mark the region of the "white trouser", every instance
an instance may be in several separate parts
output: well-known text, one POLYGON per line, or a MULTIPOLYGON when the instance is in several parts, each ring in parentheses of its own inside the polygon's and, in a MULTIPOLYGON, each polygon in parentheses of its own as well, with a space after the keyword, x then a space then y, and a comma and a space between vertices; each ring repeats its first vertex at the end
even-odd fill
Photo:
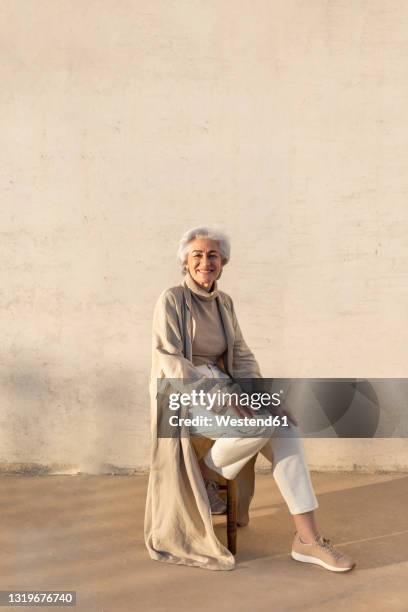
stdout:
MULTIPOLYGON (((243 467, 257 452, 261 452, 271 463, 273 467, 273 477, 292 515, 308 512, 317 508, 318 504, 314 491, 306 461, 302 440, 298 427, 290 424, 290 427, 279 427, 279 437, 258 437, 254 438, 246 437, 234 438, 226 437, 216 438, 214 443, 205 456, 204 460, 207 466, 227 479, 234 479, 243 467)), ((228 376, 215 365, 202 365, 197 368, 209 377, 218 378, 224 378, 228 376)))

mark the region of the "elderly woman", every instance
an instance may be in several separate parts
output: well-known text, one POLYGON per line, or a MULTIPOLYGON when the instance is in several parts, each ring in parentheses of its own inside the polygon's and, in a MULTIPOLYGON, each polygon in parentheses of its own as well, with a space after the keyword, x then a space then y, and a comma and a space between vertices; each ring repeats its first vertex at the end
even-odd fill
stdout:
MULTIPOLYGON (((262 378, 258 363, 245 342, 236 316, 232 299, 218 288, 217 282, 230 256, 230 243, 224 233, 204 226, 187 231, 180 242, 178 256, 184 275, 182 285, 163 291, 153 313, 153 347, 151 381, 151 427, 152 441, 151 464, 145 514, 145 541, 151 558, 168 563, 183 564, 214 570, 230 570, 235 568, 235 558, 215 536, 211 516, 211 505, 214 513, 222 511, 222 501, 217 497, 214 483, 218 475, 238 481, 238 525, 248 523, 248 509, 254 488, 254 464, 258 451, 267 457, 273 467, 273 476, 293 518, 295 531, 291 554, 295 560, 317 564, 331 571, 342 572, 352 569, 355 564, 350 558, 333 547, 331 542, 320 534, 315 521, 314 511, 318 505, 313 489, 296 420, 287 412, 289 426, 280 428, 279 437, 271 430, 265 434, 253 428, 237 428, 235 436, 213 437, 205 426, 183 428, 184 435, 163 437, 158 435, 157 402, 157 379, 188 379, 197 390, 209 378, 224 379, 227 385, 240 378, 262 378), (199 463, 189 435, 212 437, 215 442, 199 463)), ((240 414, 240 409, 236 403, 226 409, 240 414)), ((198 415, 200 408, 191 408, 198 415)))

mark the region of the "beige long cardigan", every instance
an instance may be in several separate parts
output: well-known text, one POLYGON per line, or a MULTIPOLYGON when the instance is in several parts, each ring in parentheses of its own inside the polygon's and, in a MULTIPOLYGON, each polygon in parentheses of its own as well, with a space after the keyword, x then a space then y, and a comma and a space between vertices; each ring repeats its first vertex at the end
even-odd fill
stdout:
MULTIPOLYGON (((181 431, 187 437, 173 438, 157 438, 157 414, 156 399, 158 378, 187 378, 199 381, 204 377, 192 364, 192 335, 191 294, 184 280, 181 285, 165 290, 160 296, 154 309, 153 327, 152 367, 150 384, 151 406, 151 463, 145 512, 144 534, 146 546, 152 559, 173 564, 183 564, 213 570, 232 570, 235 566, 235 559, 228 549, 219 541, 214 532, 209 503, 197 458, 185 428, 181 431)), ((217 300, 228 344, 224 370, 231 376, 246 378, 261 377, 258 364, 244 339, 239 326, 231 297, 218 290, 217 300)), ((246 465, 237 476, 238 492, 238 519, 242 525, 247 522, 248 510, 254 490, 254 472, 255 456, 246 465)))

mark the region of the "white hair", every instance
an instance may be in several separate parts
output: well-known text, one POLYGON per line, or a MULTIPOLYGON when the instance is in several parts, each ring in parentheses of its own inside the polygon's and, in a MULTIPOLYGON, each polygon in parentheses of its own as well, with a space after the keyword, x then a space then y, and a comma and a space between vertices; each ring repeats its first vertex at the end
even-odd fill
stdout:
POLYGON ((189 251, 189 244, 194 240, 198 238, 204 238, 217 241, 219 244, 223 266, 227 264, 230 258, 230 241, 227 235, 222 231, 216 228, 212 228, 207 226, 202 226, 190 229, 185 232, 180 241, 177 253, 177 258, 184 273, 186 270, 186 264, 189 251))

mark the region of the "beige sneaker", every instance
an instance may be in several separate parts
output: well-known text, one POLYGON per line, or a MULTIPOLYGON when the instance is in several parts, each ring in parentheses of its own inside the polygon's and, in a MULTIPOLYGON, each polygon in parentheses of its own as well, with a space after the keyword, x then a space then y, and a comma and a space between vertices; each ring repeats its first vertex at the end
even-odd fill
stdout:
POLYGON ((338 550, 334 548, 330 540, 320 536, 315 542, 308 544, 303 542, 296 531, 293 542, 291 555, 293 559, 303 562, 317 564, 331 571, 342 572, 351 570, 355 565, 352 559, 338 550))

